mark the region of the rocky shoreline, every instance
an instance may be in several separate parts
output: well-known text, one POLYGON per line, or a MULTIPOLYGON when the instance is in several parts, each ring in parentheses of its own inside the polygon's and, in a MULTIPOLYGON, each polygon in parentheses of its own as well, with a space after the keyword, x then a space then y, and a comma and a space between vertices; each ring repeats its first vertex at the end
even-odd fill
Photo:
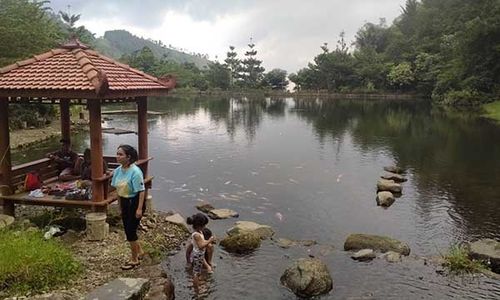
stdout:
MULTIPOLYGON (((146 253, 140 267, 127 271, 121 270, 120 266, 129 259, 130 251, 124 233, 119 214, 118 205, 113 205, 109 208, 107 221, 110 226, 109 234, 103 241, 93 242, 86 239, 84 228, 85 220, 85 211, 79 210, 72 210, 63 218, 56 219, 52 224, 61 224, 67 228, 67 232, 59 237, 55 237, 71 250, 77 260, 81 262, 84 273, 75 280, 68 282, 66 286, 38 295, 24 295, 8 298, 9 300, 30 299, 58 299, 62 300, 83 299, 86 295, 97 287, 119 277, 140 278, 148 278, 151 286, 145 299, 164 299, 165 295, 163 290, 168 278, 161 263, 167 254, 178 252, 182 244, 188 237, 187 231, 181 226, 165 221, 171 213, 152 211, 143 218, 139 233, 140 239, 144 246, 146 253)), ((45 230, 32 223, 38 216, 53 212, 58 208, 45 208, 29 206, 19 206, 16 220, 17 226, 30 230, 45 230)))

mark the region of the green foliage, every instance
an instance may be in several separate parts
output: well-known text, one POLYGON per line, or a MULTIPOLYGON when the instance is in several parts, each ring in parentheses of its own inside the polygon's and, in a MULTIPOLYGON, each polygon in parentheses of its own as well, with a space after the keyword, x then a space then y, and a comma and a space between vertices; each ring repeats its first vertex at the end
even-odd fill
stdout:
POLYGON ((414 79, 414 76, 413 71, 410 64, 406 62, 404 62, 394 66, 390 69, 388 76, 388 79, 391 84, 400 88, 404 88, 409 86, 413 83, 414 79))
POLYGON ((53 240, 44 240, 40 232, 0 230, 0 296, 6 296, 18 294, 24 294, 27 292, 35 293, 54 288, 68 283, 79 275, 82 270, 80 263, 73 258, 69 250, 59 243, 53 240))
POLYGON ((229 89, 231 82, 231 72, 229 68, 225 65, 218 63, 220 62, 216 62, 209 65, 209 69, 206 73, 206 78, 211 88, 219 88, 223 90, 229 89))
POLYGON ((25 121, 27 126, 35 126, 35 127, 43 125, 49 120, 53 118, 55 114, 55 109, 53 105, 35 104, 24 105, 18 104, 10 104, 9 107, 9 127, 13 129, 17 129, 22 128, 23 124, 25 121))
POLYGON ((62 31, 50 17, 47 11, 46 5, 47 1, 11 0, 0 0, 0 42, 0 66, 6 65, 38 53, 43 52, 55 47, 62 39, 62 31))
POLYGON ((229 46, 230 50, 227 53, 225 61, 224 61, 226 65, 230 72, 230 86, 233 87, 236 81, 237 81, 241 78, 241 74, 239 73, 242 71, 241 60, 237 58, 237 54, 235 51, 235 47, 233 46, 229 46))
POLYGON ((458 245, 453 245, 443 257, 445 261, 445 265, 450 273, 458 274, 471 273, 475 273, 480 272, 486 268, 481 262, 473 260, 469 258, 469 251, 466 246, 458 245))
POLYGON ((466 89, 461 90, 450 90, 445 93, 443 97, 443 103, 448 105, 461 106, 468 106, 479 105, 486 97, 482 95, 476 90, 466 89))
POLYGON ((482 97, 483 102, 493 95, 498 95, 500 87, 500 0, 479 0, 475 1, 461 0, 407 0, 400 13, 391 26, 387 26, 383 18, 378 24, 366 23, 357 32, 354 43, 355 47, 353 52, 348 52, 342 33, 335 51, 330 51, 326 43, 320 48, 324 51, 315 57, 308 67, 290 75, 290 80, 295 83, 298 89, 324 89, 331 91, 388 90, 398 89, 408 92, 417 92, 423 95, 431 96, 434 100, 455 105, 469 105, 480 100, 478 95, 482 97))
POLYGON ((271 70, 271 71, 264 75, 263 81, 263 85, 275 90, 285 90, 288 85, 287 74, 286 70, 276 69, 271 70))
POLYGON ((500 101, 497 101, 483 105, 483 109, 484 109, 486 113, 485 114, 486 117, 491 118, 497 121, 500 121, 500 101))
POLYGON ((251 42, 248 44, 249 50, 245 52, 245 58, 242 62, 242 70, 241 74, 243 86, 249 88, 255 88, 259 87, 263 78, 265 69, 261 65, 262 61, 256 58, 257 50, 254 50, 255 44, 251 42))

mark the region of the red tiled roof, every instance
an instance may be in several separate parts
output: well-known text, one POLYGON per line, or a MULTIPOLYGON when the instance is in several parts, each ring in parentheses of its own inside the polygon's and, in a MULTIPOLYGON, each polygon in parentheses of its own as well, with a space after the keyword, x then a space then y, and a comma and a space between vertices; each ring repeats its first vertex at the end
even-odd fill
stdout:
POLYGON ((159 95, 165 94, 176 85, 174 79, 159 79, 99 54, 76 40, 50 51, 16 63, 0 69, 0 96, 56 97, 79 98, 105 98, 128 97, 159 95))

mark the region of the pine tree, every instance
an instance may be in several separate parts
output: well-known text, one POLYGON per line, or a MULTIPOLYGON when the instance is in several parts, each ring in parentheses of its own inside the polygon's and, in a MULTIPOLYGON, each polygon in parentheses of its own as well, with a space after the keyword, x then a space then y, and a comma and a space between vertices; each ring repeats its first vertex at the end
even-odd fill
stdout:
POLYGON ((240 74, 241 68, 241 62, 237 57, 237 53, 233 50, 235 50, 235 46, 229 46, 230 51, 228 52, 227 53, 226 59, 224 61, 226 65, 230 72, 230 87, 234 86, 234 83, 241 78, 240 74))
POLYGON ((245 53, 245 58, 242 62, 243 68, 243 72, 242 72, 244 84, 248 87, 253 88, 257 88, 261 82, 264 76, 265 69, 261 66, 262 61, 261 61, 256 58, 257 50, 254 49, 255 45, 251 40, 247 47, 251 48, 245 53))

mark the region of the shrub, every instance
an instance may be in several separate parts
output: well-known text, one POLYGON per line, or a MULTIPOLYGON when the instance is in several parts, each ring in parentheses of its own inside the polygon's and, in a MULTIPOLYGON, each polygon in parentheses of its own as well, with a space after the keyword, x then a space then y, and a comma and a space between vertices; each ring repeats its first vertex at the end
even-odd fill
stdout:
POLYGON ((488 97, 486 97, 475 90, 466 89, 462 90, 452 90, 445 93, 443 98, 444 104, 458 106, 472 106, 480 104, 486 101, 488 97))
POLYGON ((459 274, 470 273, 474 273, 481 272, 485 267, 481 262, 470 259, 469 255, 469 251, 467 247, 462 245, 454 245, 449 248, 448 254, 442 255, 445 260, 444 266, 448 269, 450 273, 459 274))
POLYGON ((20 231, 6 230, 0 230, 0 297, 18 294, 24 294, 28 292, 35 293, 51 289, 69 282, 71 279, 76 278, 82 269, 80 263, 74 259, 70 251, 57 241, 51 240, 44 240, 41 232, 20 231))
POLYGON ((487 117, 500 121, 500 101, 494 101, 496 102, 489 103, 484 105, 483 108, 487 117))

